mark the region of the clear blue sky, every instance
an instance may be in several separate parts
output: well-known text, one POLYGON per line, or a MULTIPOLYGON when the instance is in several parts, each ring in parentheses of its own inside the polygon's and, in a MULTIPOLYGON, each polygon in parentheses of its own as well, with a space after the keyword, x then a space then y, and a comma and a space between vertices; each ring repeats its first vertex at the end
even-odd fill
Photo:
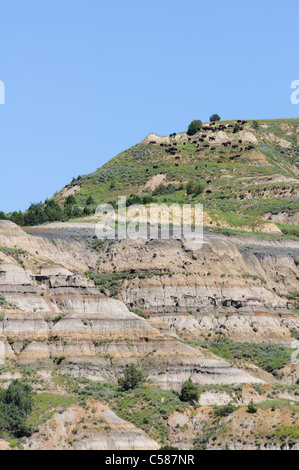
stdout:
POLYGON ((6 85, 6 105, 0 105, 0 152, 1 158, 0 211, 25 210, 31 202, 37 202, 51 196, 75 176, 93 171, 121 151, 142 140, 151 131, 161 134, 184 131, 192 119, 207 121, 212 113, 219 113, 223 119, 246 118, 274 118, 299 116, 299 105, 295 106, 290 103, 290 83, 299 78, 298 20, 299 14, 299 0, 286 0, 282 2, 266 0, 235 1, 163 0, 11 0, 0 2, 0 78, 6 85))

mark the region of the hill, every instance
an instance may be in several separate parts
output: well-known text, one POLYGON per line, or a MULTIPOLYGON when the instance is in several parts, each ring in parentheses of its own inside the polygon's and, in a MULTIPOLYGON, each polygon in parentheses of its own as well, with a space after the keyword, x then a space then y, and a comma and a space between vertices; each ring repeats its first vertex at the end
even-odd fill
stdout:
POLYGON ((9 220, 0 220, 0 352, 4 353, 4 364, 0 365, 0 402, 9 386, 20 387, 25 383, 32 387, 32 408, 26 419, 27 431, 20 432, 0 404, 0 449, 20 448, 29 449, 157 449, 162 445, 182 449, 299 449, 298 376, 299 303, 298 176, 298 119, 254 122, 236 121, 205 125, 201 132, 191 137, 184 133, 163 137, 151 134, 142 142, 120 154, 94 173, 77 178, 44 204, 33 204, 25 214, 15 213, 9 216, 21 225, 49 224, 22 229, 9 220), (203 202, 205 230, 202 247, 188 239, 153 239, 96 240, 95 231, 98 220, 94 213, 97 203, 114 202, 119 195, 128 195, 128 204, 203 202), (131 363, 141 368, 146 379, 135 388, 125 391, 117 385, 131 363), (191 382, 199 397, 186 402, 182 399, 181 388, 191 382))
POLYGON ((280 232, 271 225, 265 226, 265 221, 271 221, 280 224, 284 233, 297 233, 299 198, 299 118, 291 119, 248 121, 230 121, 204 124, 202 130, 193 136, 184 133, 174 134, 170 137, 151 134, 142 142, 121 153, 93 173, 77 177, 54 197, 61 206, 69 199, 82 209, 88 207, 91 212, 100 203, 112 201, 120 195, 137 196, 141 198, 138 202, 149 202, 148 196, 154 196, 158 202, 174 203, 203 202, 205 210, 209 217, 209 225, 232 228, 255 229, 268 232, 280 232))

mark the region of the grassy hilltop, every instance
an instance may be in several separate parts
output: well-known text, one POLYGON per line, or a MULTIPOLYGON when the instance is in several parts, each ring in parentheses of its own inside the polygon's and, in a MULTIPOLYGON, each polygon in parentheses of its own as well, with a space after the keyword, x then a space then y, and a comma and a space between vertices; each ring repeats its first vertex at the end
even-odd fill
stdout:
POLYGON ((204 203, 205 225, 215 230, 237 230, 262 232, 279 235, 299 236, 298 224, 299 176, 299 118, 289 119, 250 121, 220 121, 203 125, 200 131, 191 136, 187 133, 173 134, 168 137, 151 134, 143 141, 119 154, 93 173, 75 178, 51 199, 39 204, 33 204, 26 213, 14 213, 7 216, 19 225, 31 226, 58 220, 62 221, 73 219, 90 221, 98 204, 109 202, 114 204, 118 196, 127 196, 130 204, 136 203, 147 204, 151 202, 164 203, 204 203))
POLYGON ((279 218, 283 225, 297 225, 289 222, 298 211, 299 169, 299 119, 282 119, 241 122, 231 121, 217 122, 209 131, 210 124, 205 124, 200 132, 192 136, 183 133, 170 137, 161 137, 151 134, 142 142, 121 153, 91 174, 77 177, 54 197, 62 205, 71 194, 74 198, 74 202, 81 207, 85 207, 87 202, 91 202, 90 208, 104 202, 113 201, 118 195, 139 195, 145 203, 150 200, 144 196, 154 196, 157 202, 175 203, 203 202, 206 211, 212 219, 222 225, 228 225, 232 227, 255 226, 274 215, 285 214, 279 218), (229 140, 231 144, 223 145, 229 140), (226 126, 223 130, 219 126, 226 126))

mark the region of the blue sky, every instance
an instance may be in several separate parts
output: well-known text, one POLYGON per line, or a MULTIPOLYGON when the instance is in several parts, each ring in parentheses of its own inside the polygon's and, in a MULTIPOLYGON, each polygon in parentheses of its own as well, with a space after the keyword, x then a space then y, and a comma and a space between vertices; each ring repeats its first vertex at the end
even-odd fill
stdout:
POLYGON ((37 202, 51 196, 73 178, 81 174, 92 172, 118 153, 140 141, 151 131, 161 134, 184 131, 192 119, 207 121, 212 113, 219 113, 223 119, 244 118, 248 119, 290 117, 299 117, 299 106, 292 105, 290 99, 290 83, 299 78, 298 55, 298 28, 299 0, 286 0, 282 2, 264 0, 238 1, 122 0, 10 0, 0 3, 0 78, 6 86, 6 104, 0 106, 0 211, 25 210, 31 202, 37 202))

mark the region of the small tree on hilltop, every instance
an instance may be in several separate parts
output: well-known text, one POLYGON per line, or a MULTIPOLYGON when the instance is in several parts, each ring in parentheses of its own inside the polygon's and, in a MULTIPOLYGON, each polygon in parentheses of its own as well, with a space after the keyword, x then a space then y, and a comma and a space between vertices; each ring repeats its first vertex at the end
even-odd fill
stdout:
POLYGON ((190 403, 191 404, 198 402, 199 398, 199 390, 197 386, 197 385, 192 382, 191 378, 189 378, 183 385, 181 390, 180 399, 181 401, 190 403))
POLYGON ((146 380, 146 375, 144 371, 133 364, 129 364, 126 368, 124 374, 124 376, 118 379, 118 383, 122 391, 126 391, 128 390, 135 389, 135 388, 146 380))
POLYGON ((188 128, 187 134, 190 136, 194 135, 202 129, 202 121, 200 120, 195 120, 191 122, 188 128))
POLYGON ((221 119, 221 117, 217 114, 213 114, 210 118, 210 122, 220 121, 221 119))

